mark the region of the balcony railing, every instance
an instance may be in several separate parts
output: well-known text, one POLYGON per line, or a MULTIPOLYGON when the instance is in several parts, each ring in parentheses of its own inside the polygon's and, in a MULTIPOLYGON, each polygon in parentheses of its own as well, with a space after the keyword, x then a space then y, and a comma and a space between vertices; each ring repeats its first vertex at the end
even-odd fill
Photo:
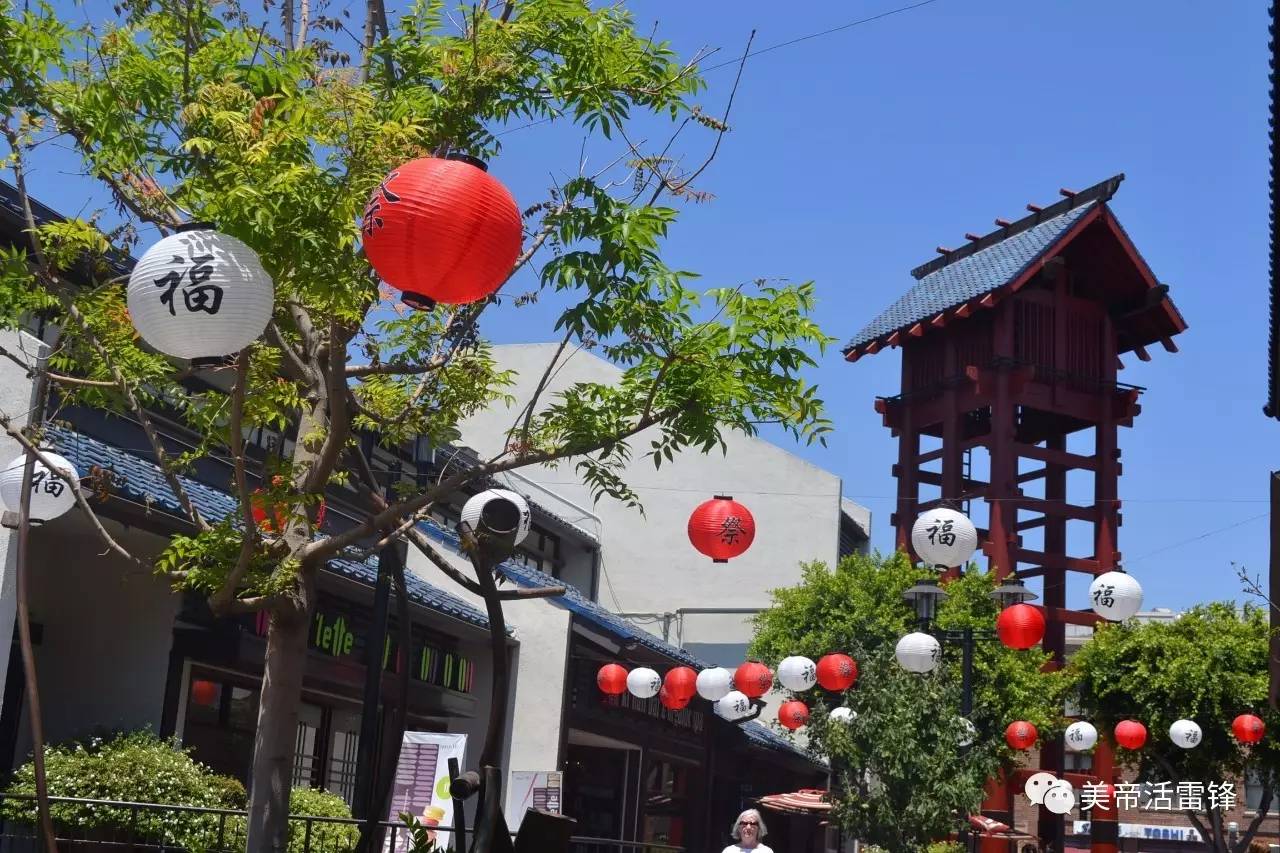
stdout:
MULTIPOLYGON (((135 851, 162 853, 240 853, 246 846, 247 811, 239 810, 58 797, 49 797, 58 849, 70 853, 97 853, 135 851)), ((360 820, 290 815, 287 848, 281 853, 355 853, 360 820)), ((0 821, 0 853, 44 853, 35 818, 34 796, 0 795, 0 813, 11 816, 0 821)), ((571 840, 570 853, 684 853, 685 848, 657 843, 574 836, 571 840)), ((412 843, 404 823, 380 821, 386 853, 409 853, 412 843)), ((437 843, 445 850, 453 829, 438 826, 437 843)))

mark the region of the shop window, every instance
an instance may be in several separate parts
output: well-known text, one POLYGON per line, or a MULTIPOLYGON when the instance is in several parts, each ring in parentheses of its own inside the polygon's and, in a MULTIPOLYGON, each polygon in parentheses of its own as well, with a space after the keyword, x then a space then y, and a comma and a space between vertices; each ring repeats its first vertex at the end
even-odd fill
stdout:
POLYGON ((1264 790, 1264 781, 1261 771, 1254 769, 1249 769, 1246 774, 1244 788, 1244 795, 1245 807, 1247 811, 1256 813, 1261 806, 1264 790))
POLYGON ((688 766, 656 758, 649 765, 645 783, 644 841, 682 847, 685 841, 687 815, 689 808, 688 798, 690 770, 688 766))
POLYGON ((319 752, 320 734, 323 724, 323 712, 320 707, 304 703, 300 706, 295 743, 295 755, 292 784, 295 787, 316 787, 322 784, 320 773, 319 752))
POLYGON ((334 711, 331 716, 331 727, 328 767, 327 789, 343 798, 349 805, 353 805, 356 779, 357 753, 360 723, 359 714, 340 711, 334 711))
POLYGON ((188 686, 188 697, 183 732, 184 743, 192 748, 195 758, 217 773, 234 777, 247 784, 252 760, 258 708, 257 691, 232 684, 214 677, 194 674, 188 686))

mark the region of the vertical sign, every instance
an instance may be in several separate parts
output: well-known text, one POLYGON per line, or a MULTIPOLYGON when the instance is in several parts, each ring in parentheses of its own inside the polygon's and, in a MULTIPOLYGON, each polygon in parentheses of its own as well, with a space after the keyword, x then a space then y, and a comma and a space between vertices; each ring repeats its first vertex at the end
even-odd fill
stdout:
POLYGON ((561 814, 562 790, 562 773, 553 771, 511 771, 509 779, 509 786, 507 796, 506 821, 511 832, 517 832, 528 807, 556 814, 561 814))
MULTIPOLYGON (((453 828, 453 806, 448 769, 450 758, 456 758, 460 766, 465 767, 466 734, 405 731, 392 793, 389 821, 400 822, 400 814, 409 814, 428 827, 453 828)), ((463 849, 453 843, 452 832, 431 833, 437 844, 444 848, 463 849)), ((394 853, 405 853, 410 843, 405 833, 399 833, 394 853)))

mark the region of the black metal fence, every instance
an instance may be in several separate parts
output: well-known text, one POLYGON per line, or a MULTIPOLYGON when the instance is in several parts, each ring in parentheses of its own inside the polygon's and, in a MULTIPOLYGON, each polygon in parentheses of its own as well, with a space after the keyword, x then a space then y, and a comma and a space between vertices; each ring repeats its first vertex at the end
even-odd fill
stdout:
MULTIPOLYGON (((57 797, 49 797, 58 849, 67 853, 134 853, 241 853, 246 847, 247 812, 239 810, 57 797)), ((290 815, 287 847, 280 853, 355 853, 359 833, 360 820, 290 815)), ((0 853, 44 853, 36 822, 34 797, 0 794, 0 853)), ((571 853, 684 853, 684 848, 651 842, 638 842, 586 837, 571 838, 571 853)), ((381 821, 386 853, 409 853, 413 846, 404 823, 381 821)), ((438 827, 436 841, 443 850, 449 844, 452 828, 438 827)))

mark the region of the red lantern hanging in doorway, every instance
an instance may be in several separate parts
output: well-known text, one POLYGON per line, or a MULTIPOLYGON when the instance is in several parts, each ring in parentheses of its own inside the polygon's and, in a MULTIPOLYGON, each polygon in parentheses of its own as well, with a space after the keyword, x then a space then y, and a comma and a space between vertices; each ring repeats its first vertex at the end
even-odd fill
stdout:
POLYGON ((808 723, 810 718, 810 711, 806 704, 798 700, 792 700, 782 704, 779 709, 778 718, 782 725, 793 732, 808 723))
POLYGON ((1016 750, 1025 750, 1034 745, 1038 737, 1038 733, 1035 726, 1025 721, 1016 721, 1008 726, 1005 733, 1006 741, 1010 747, 1016 750))
POLYGON ((1002 643, 1009 648, 1021 650, 1029 649, 1041 642, 1044 636, 1046 624, 1042 612, 1034 606, 1022 602, 1010 606, 1001 611, 996 621, 996 631, 1002 643))
POLYGON ((1261 741, 1265 733, 1265 725, 1262 719, 1252 714, 1241 714, 1235 718, 1232 724, 1233 734, 1238 741, 1245 744, 1255 744, 1261 741))
POLYGON ((382 281, 404 292, 406 304, 427 308, 435 303, 464 304, 484 299, 503 285, 519 254, 523 237, 520 211, 506 186, 488 174, 482 162, 473 158, 425 158, 415 159, 393 170, 373 192, 363 217, 363 250, 382 281))
POLYGON ((627 679, 628 673, 627 669, 616 663, 610 663, 605 665, 598 671, 597 682, 599 689, 607 695, 621 695, 627 691, 627 679))
POLYGON ((190 693, 192 701, 197 705, 204 706, 212 706, 216 701, 218 693, 218 685, 213 682, 201 679, 196 679, 191 682, 191 689, 190 693))
POLYGON ((772 686, 773 680, 773 674, 768 667, 758 661, 748 661, 737 668, 734 677, 734 687, 749 698, 758 698, 768 692, 772 686))
POLYGON ((712 499, 701 504, 691 514, 688 524, 688 535, 693 546, 700 552, 710 557, 717 563, 723 563, 746 552, 752 543, 755 533, 755 522, 749 510, 730 496, 717 495, 712 499))
POLYGON ((1130 750, 1137 750, 1142 748, 1147 738, 1147 730, 1143 724, 1134 720, 1125 720, 1116 725, 1114 732, 1115 741, 1118 745, 1130 750))
POLYGON ((817 682, 825 690, 833 692, 841 692, 852 687, 856 681, 858 674, 857 664, 850 656, 840 653, 834 653, 823 656, 817 663, 817 682))

